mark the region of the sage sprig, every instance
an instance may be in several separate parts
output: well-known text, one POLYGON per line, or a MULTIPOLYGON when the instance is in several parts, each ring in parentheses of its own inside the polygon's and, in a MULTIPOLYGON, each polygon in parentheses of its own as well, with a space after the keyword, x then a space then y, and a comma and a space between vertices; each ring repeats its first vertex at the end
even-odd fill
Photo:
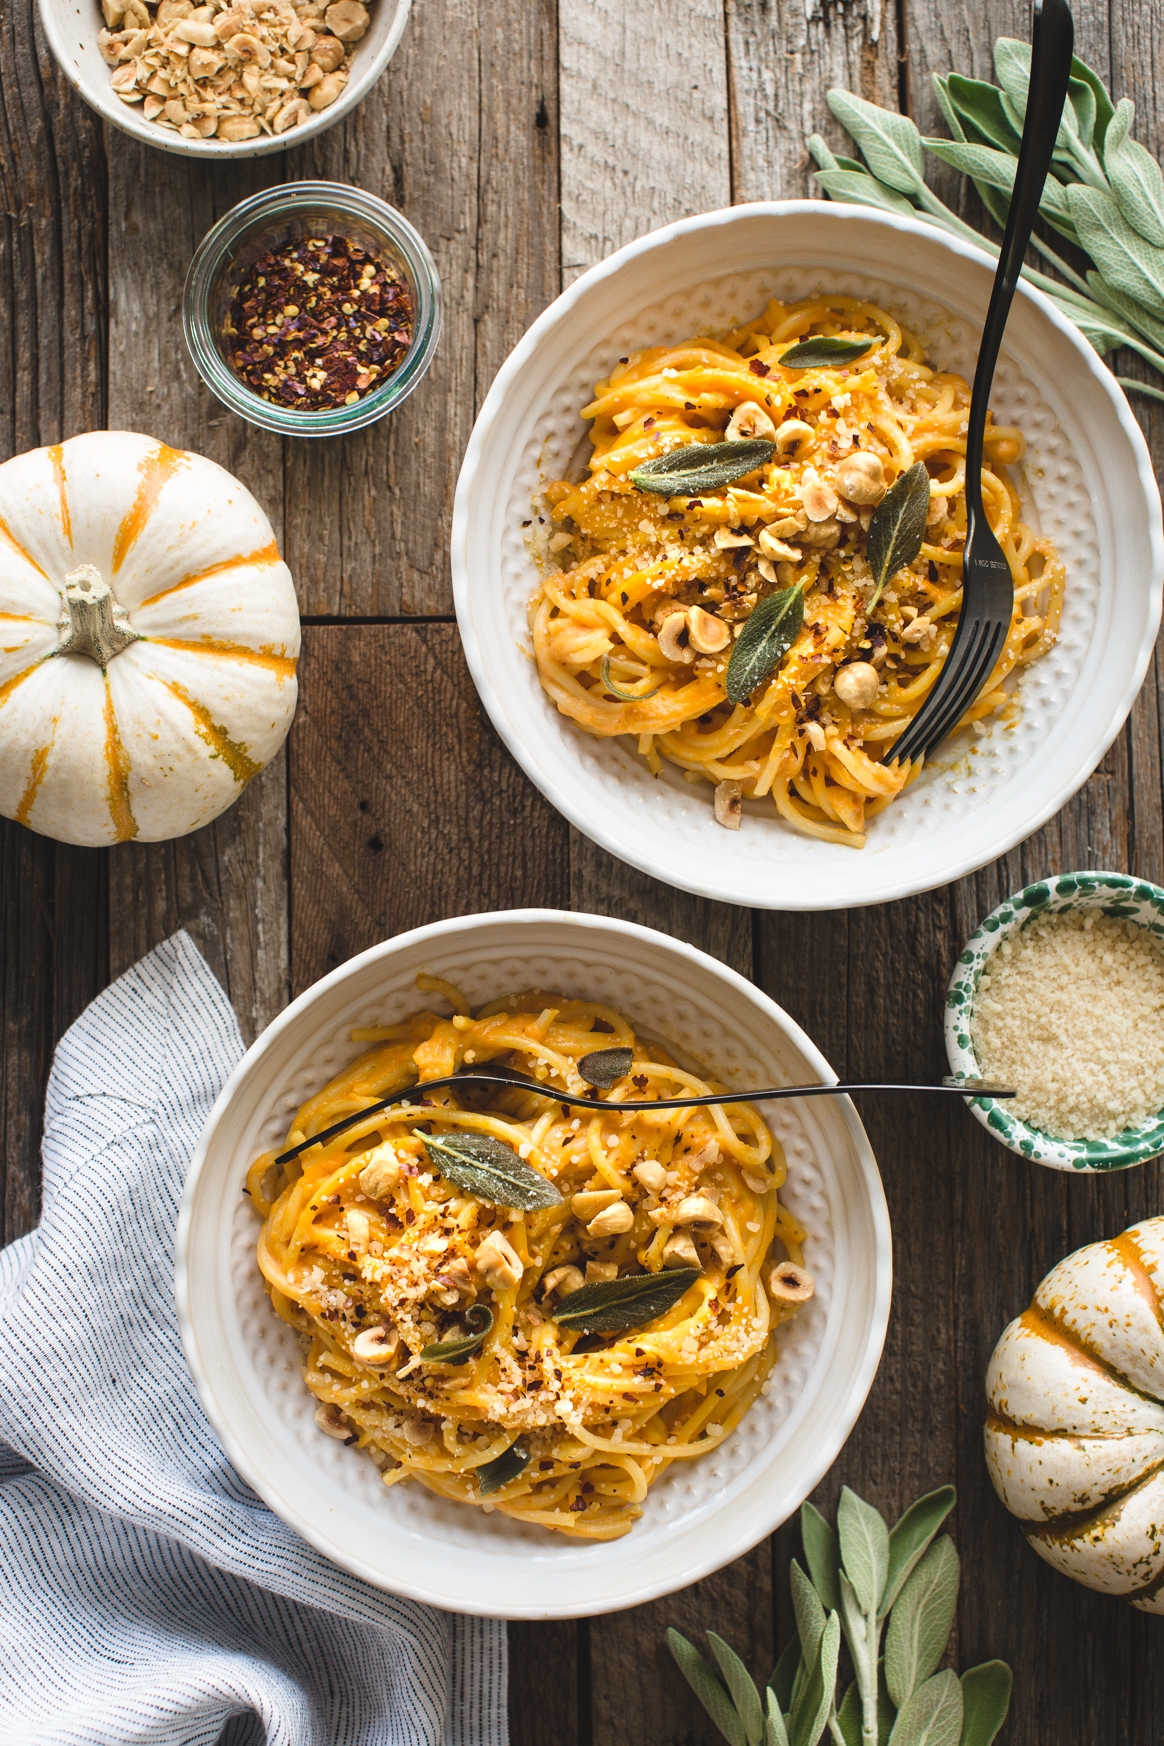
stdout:
POLYGON ((465 1363, 472 1354, 477 1351, 494 1325, 494 1318, 491 1310, 483 1304, 474 1304, 466 1311, 464 1319, 472 1331, 469 1335, 427 1345, 419 1352, 419 1361, 424 1362, 440 1362, 458 1365, 465 1363))
POLYGON ((442 1176, 488 1204, 529 1211, 561 1204, 562 1197, 555 1186, 518 1156, 510 1146, 490 1135, 472 1132, 431 1135, 413 1130, 423 1142, 430 1162, 442 1176))
POLYGON ((551 1317, 558 1325, 588 1334, 620 1333, 646 1325, 673 1307, 700 1275, 700 1268, 687 1267, 629 1276, 583 1286, 566 1296, 551 1317))
POLYGON ((989 1661, 962 1674, 939 1669, 952 1630, 959 1578, 958 1556, 948 1536, 936 1537, 956 1498, 952 1487, 921 1497, 890 1530, 879 1513, 846 1487, 841 1493, 835 1530, 810 1503, 801 1508, 801 1528, 807 1573, 795 1559, 789 1572, 797 1630, 760 1693, 740 1659, 720 1637, 707 1633, 714 1669, 684 1636, 670 1628, 666 1640, 681 1671, 729 1746, 816 1746, 827 1732, 832 1746, 991 1746, 1006 1716, 1011 1692, 1011 1671, 1002 1661, 989 1661), (855 1677, 837 1701, 837 1672, 841 1635, 847 1643, 855 1677))
POLYGON ((586 1084, 593 1087, 609 1089, 628 1073, 633 1061, 633 1050, 626 1046, 616 1046, 590 1052, 580 1058, 577 1064, 579 1073, 586 1084))
POLYGON ((492 1461, 476 1469, 480 1494, 487 1495, 500 1489, 519 1476, 531 1459, 529 1452, 516 1442, 492 1461))
POLYGON ((916 559, 923 543, 930 504, 930 478, 924 463, 918 461, 895 481, 873 511, 867 535, 867 554, 875 585, 867 610, 875 606, 889 580, 916 559))
POLYGON ((773 670, 802 631, 804 620, 803 582, 768 596, 757 605, 746 622, 743 631, 733 645, 725 679, 726 695, 732 704, 742 703, 773 670))
POLYGON ((854 361, 863 356, 871 349, 874 342, 869 339, 860 340, 827 335, 811 337, 793 346, 777 360, 781 367, 802 370, 815 367, 833 367, 854 361))
MULTIPOLYGON (((1094 267, 1079 274, 1042 235, 1031 243, 1060 276, 1055 280, 1029 267, 1023 270, 1102 355, 1126 344, 1164 375, 1164 175, 1153 156, 1131 136, 1136 111, 1128 98, 1114 103, 1097 74, 1076 56, 1055 152, 1039 208, 1048 228, 1086 252, 1094 267)), ((934 76, 935 92, 952 138, 923 138, 911 120, 837 88, 828 93, 829 106, 857 143, 864 160, 836 156, 818 134, 807 142, 819 167, 816 178, 833 199, 921 218, 996 255, 998 248, 944 205, 924 182, 926 152, 968 176, 995 222, 1005 226, 1025 116, 1031 53, 1029 44, 1000 37, 993 48, 997 85, 952 73, 934 76)), ((1164 400, 1164 387, 1120 377, 1123 386, 1164 400)))
POLYGON ((612 676, 610 654, 603 656, 600 671, 602 684, 606 691, 619 700, 632 702, 645 701, 657 695, 659 686, 645 692, 633 692, 619 686, 612 676))
POLYGON ((750 439, 688 444, 670 450, 649 460, 629 474, 630 482, 642 490, 669 497, 696 495, 732 484, 767 463, 775 452, 775 443, 762 437, 750 439))

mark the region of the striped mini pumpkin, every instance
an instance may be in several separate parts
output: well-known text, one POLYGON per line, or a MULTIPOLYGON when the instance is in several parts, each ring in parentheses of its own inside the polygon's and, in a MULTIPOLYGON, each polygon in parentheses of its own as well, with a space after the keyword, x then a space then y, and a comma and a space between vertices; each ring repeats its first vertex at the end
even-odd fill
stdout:
POLYGON ((1061 1261, 1040 1284, 1030 1307, 1005 1330, 991 1358, 987 1379, 990 1412, 986 1426, 986 1457, 993 1484, 1006 1507, 1021 1521, 1030 1544, 1054 1568, 1090 1588, 1125 1597, 1142 1610, 1164 1614, 1164 1268, 1164 1218, 1152 1218, 1111 1239, 1086 1246, 1061 1261))
POLYGON ((124 432, 94 432, 16 457, 0 467, 0 813, 58 840, 91 846, 179 837, 217 818, 279 749, 296 708, 299 623, 294 587, 266 516, 250 493, 218 464, 143 436, 124 432))

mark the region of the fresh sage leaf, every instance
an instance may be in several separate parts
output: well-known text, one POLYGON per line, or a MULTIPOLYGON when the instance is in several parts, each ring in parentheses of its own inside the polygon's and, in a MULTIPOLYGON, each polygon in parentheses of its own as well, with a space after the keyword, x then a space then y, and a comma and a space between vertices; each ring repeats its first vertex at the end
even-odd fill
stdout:
POLYGON ((778 1658, 775 1668, 766 1683, 772 1690, 783 1713, 788 1713, 792 1706, 793 1694, 797 1672, 802 1659, 799 1637, 795 1636, 785 1647, 778 1658))
MULTIPOLYGON (((1142 303, 1113 288, 1099 273, 1091 269, 1086 277, 1097 303, 1103 306, 1097 313, 1100 319, 1110 311, 1123 319, 1130 327, 1146 337, 1158 349, 1164 347, 1164 320, 1148 311, 1142 303)), ((1071 319, 1078 320, 1074 305, 1077 300, 1064 294, 1064 299, 1071 307, 1071 319)), ((1078 298, 1077 302, 1087 308, 1085 300, 1078 298)), ((1117 325, 1115 332, 1122 329, 1117 325)), ((1160 314, 1164 318, 1164 308, 1160 314)))
POLYGON ((1164 303, 1164 252, 1146 241, 1124 217, 1114 196, 1076 182, 1067 189, 1071 216, 1081 243, 1104 278, 1116 289, 1154 309, 1160 309, 1164 303))
POLYGON ((586 1084, 593 1087, 609 1089, 628 1073, 633 1062, 633 1049, 625 1046, 617 1046, 590 1052, 580 1058, 577 1064, 579 1073, 586 1084))
POLYGON ((866 1664, 872 1656, 876 1657, 877 1643, 876 1635, 871 1639, 869 1617, 862 1608, 853 1584, 842 1565, 839 1575, 840 1599, 840 1616, 854 1666, 862 1674, 868 1671, 866 1664))
POLYGON ((774 1693, 770 1688, 767 1692, 763 1746, 790 1746, 785 1721, 774 1693))
POLYGON ((1145 240, 1157 247, 1164 247, 1164 177, 1156 160, 1143 146, 1129 137, 1134 120, 1134 105, 1125 97, 1116 107, 1107 133, 1104 151, 1104 169, 1122 213, 1145 240))
POLYGON ((521 1474, 531 1459, 529 1452, 515 1442, 497 1458, 476 1469, 481 1495, 488 1495, 509 1484, 521 1474))
POLYGON ((630 482, 640 489, 668 497, 695 495, 729 485, 766 464, 775 452, 775 444, 763 437, 744 440, 686 444, 651 459, 629 474, 630 482))
POLYGON ((1011 1696, 1012 1678, 1010 1666, 999 1660, 994 1660, 967 1670, 961 1677, 964 1711, 960 1746, 991 1746, 1007 1715, 1011 1696))
POLYGON ((458 1132, 436 1136, 414 1131, 423 1142, 430 1162, 442 1176, 486 1203, 527 1211, 541 1209, 561 1204, 562 1197, 555 1186, 519 1157, 511 1147, 491 1136, 473 1132, 458 1132))
POLYGON ((707 1640, 741 1722, 749 1746, 762 1746, 764 1730, 764 1718, 758 1691, 744 1664, 727 1643, 715 1633, 708 1630, 707 1640))
POLYGON ((837 1511, 837 1527, 842 1563, 862 1612, 868 1615, 876 1615, 885 1583, 888 1566, 889 1541, 888 1530, 880 1513, 846 1486, 842 1490, 837 1511))
POLYGON ((825 335, 810 337, 792 346, 778 360, 780 366, 800 370, 841 365, 855 360, 865 355, 874 345, 873 339, 859 340, 825 335))
POLYGON ((826 1613, 816 1589, 798 1562, 793 1558, 790 1568, 790 1585, 802 1655, 807 1665, 811 1665, 817 1652, 826 1621, 826 1613))
POLYGON ((1015 131, 1002 105, 1001 94, 994 85, 953 73, 941 82, 946 100, 957 116, 968 139, 996 147, 1017 158, 1021 143, 1021 133, 1015 131))
POLYGON ((463 1364, 483 1343, 494 1324, 494 1318, 490 1309, 482 1304, 474 1304, 465 1313, 465 1321, 473 1331, 469 1335, 428 1345, 419 1352, 420 1362, 437 1362, 463 1364))
MULTIPOLYGON (((975 182, 1001 191, 1009 197, 1012 192, 1018 162, 1006 153, 987 146, 946 140, 939 138, 924 138, 923 145, 936 156, 968 176, 975 182)), ((1059 225, 1069 225, 1074 233, 1066 191, 1060 183, 1049 177, 1045 183, 1039 212, 1059 225)))
POLYGON ((790 1717, 788 1730, 790 1746, 817 1746, 825 1730, 834 1698, 840 1639, 840 1623, 836 1613, 831 1613, 826 1623, 807 1681, 790 1717))
POLYGON ((838 1575, 840 1559, 839 1546, 834 1530, 812 1503, 807 1502, 801 1507, 800 1523, 803 1547, 813 1584, 826 1610, 836 1610, 839 1605, 838 1575))
POLYGON ((803 583, 769 595, 756 606, 732 648, 725 677, 725 688, 728 700, 734 705, 743 702, 772 671, 800 634, 804 620, 803 583))
POLYGON ((890 1746, 960 1746, 963 1718, 963 1699, 958 1676, 949 1669, 934 1676, 918 1689, 899 1712, 890 1737, 890 1746))
POLYGON ((816 172, 815 179, 835 201, 866 206, 901 216, 916 217, 915 209, 908 199, 887 187, 863 170, 855 173, 839 167, 816 172))
POLYGON ((889 1616, 885 1642, 885 1676, 890 1697, 899 1709, 938 1667, 953 1627, 959 1579, 959 1561, 951 1539, 944 1535, 929 1547, 903 1586, 889 1616))
POLYGON ((1106 147, 1106 134, 1114 113, 1111 98, 1101 79, 1089 66, 1073 55, 1071 66, 1072 79, 1090 85, 1095 101, 1095 120, 1092 133, 1092 149, 1101 153, 1106 147))
POLYGON ((620 687, 612 678, 610 667, 610 654, 603 657, 600 670, 602 683, 605 689, 618 699, 633 702, 644 701, 657 695, 658 685, 648 692, 631 692, 620 687))
POLYGON ((700 1269, 689 1267, 625 1277, 583 1286, 565 1297, 551 1317, 558 1325, 588 1334, 615 1333, 646 1325, 673 1307, 700 1276, 700 1269))
POLYGON ((674 1628, 667 1628, 666 1639, 669 1649, 680 1670, 714 1724, 731 1746, 749 1746, 743 1725, 723 1686, 694 1646, 674 1628))
POLYGON ((868 101, 839 88, 831 88, 826 95, 831 111, 857 142, 873 175, 897 192, 907 195, 924 193, 924 160, 918 130, 909 117, 881 109, 868 101))
POLYGON ((890 1531, 888 1569, 880 1611, 883 1617, 894 1603, 905 1581, 955 1505, 956 1493, 952 1486, 944 1486, 918 1499, 902 1516, 890 1531))
POLYGON ((836 1717, 837 1726, 846 1746, 862 1746, 862 1712, 859 1689, 855 1680, 847 1687, 836 1717))
POLYGON ((876 587, 865 611, 872 611, 887 584, 898 571, 912 563, 921 551, 930 504, 930 480, 924 463, 919 461, 911 467, 891 486, 873 512, 867 536, 867 554, 876 587))

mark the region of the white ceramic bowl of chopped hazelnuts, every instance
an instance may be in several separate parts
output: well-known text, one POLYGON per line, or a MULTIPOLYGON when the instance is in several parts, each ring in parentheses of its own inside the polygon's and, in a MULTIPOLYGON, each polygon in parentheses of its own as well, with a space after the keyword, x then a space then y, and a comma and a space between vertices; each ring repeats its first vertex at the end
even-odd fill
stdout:
POLYGON ((412 0, 173 0, 38 0, 48 44, 65 75, 86 102, 111 124, 158 149, 204 159, 251 157, 283 150, 327 129, 359 103, 386 69, 403 35, 412 0))

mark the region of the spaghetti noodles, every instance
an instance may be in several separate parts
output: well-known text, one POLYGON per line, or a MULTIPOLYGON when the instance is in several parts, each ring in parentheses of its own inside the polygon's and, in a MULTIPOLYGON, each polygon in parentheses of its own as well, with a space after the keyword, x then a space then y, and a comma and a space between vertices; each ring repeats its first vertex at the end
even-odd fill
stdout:
MULTIPOLYGON (((768 799, 796 830, 830 842, 862 848, 868 824, 921 768, 891 763, 893 745, 932 689, 951 644, 961 602, 966 430, 970 393, 964 378, 927 365, 921 344, 884 309, 852 297, 832 296, 788 305, 772 300, 763 315, 720 340, 702 338, 625 357, 581 414, 592 421, 590 474, 582 483, 555 482, 544 494, 557 530, 542 542, 543 578, 530 606, 534 650, 541 682, 559 710, 596 736, 632 735, 655 776, 666 758, 696 784, 713 784, 719 822, 739 826, 742 799, 768 799), (716 442, 767 436, 776 444, 772 460, 736 484, 672 498, 635 487, 629 473, 678 446, 716 442), (919 461, 929 473, 929 518, 918 559, 891 577, 877 602, 866 542, 873 507, 885 490, 919 461), (724 681, 734 639, 766 596, 798 585, 803 589, 804 625, 778 667, 742 703, 729 703, 724 681), (784 368, 781 355, 811 335, 869 341, 872 349, 852 362, 784 368)), ((1022 522, 1020 497, 1007 471, 1025 452, 1020 430, 987 424, 982 486, 987 517, 1010 563, 1016 592, 1011 628, 994 673, 963 721, 978 721, 1005 706, 1008 678, 1054 645, 1063 598, 1064 572, 1053 545, 1022 522)))
POLYGON ((414 1088, 410 1098, 281 1168, 265 1153, 248 1172, 248 1192, 264 1221, 257 1256, 276 1312, 309 1339, 305 1376, 323 1429, 366 1452, 390 1484, 415 1480, 440 1495, 586 1539, 611 1539, 629 1531, 649 1486, 669 1465, 716 1450, 761 1390, 776 1353, 775 1327, 813 1293, 802 1263, 803 1230, 777 1197, 786 1172, 780 1148, 756 1110, 747 1105, 620 1114, 619 1102, 717 1089, 635 1034, 625 1017, 605 1006, 535 991, 492 1003, 472 1017, 455 987, 421 976, 417 986, 447 995, 455 1011, 451 1020, 425 1010, 396 1025, 352 1033, 372 1047, 299 1109, 288 1134, 288 1147, 397 1089, 414 1088), (518 1212, 458 1187, 439 1172, 425 1142, 470 1134, 500 1140, 557 1190, 561 1202, 534 1212, 518 1212), (690 1284, 671 1309, 623 1332, 586 1334, 553 1318, 584 1283, 658 1279, 685 1267, 690 1284), (553 1090, 584 1091, 577 1062, 607 1046, 633 1050, 631 1070, 587 1113, 554 1101, 553 1090), (466 1086, 424 1095, 424 1083, 476 1062, 504 1062, 538 1078, 545 1091, 466 1086), (475 1349, 446 1359, 423 1356, 431 1347, 479 1335, 475 1349))

